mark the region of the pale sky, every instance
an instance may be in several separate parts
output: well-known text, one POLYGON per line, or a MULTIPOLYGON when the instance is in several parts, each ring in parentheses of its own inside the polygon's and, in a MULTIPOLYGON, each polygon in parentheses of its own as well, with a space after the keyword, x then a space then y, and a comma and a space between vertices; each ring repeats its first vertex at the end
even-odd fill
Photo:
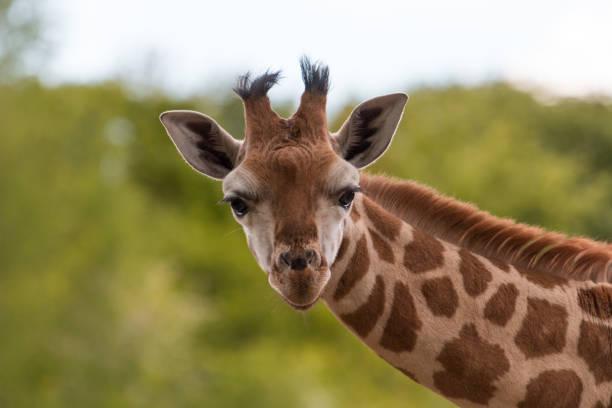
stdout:
POLYGON ((177 94, 228 89, 237 74, 249 70, 259 72, 267 68, 283 69, 285 79, 271 93, 272 99, 297 99, 301 90, 298 60, 303 53, 326 62, 331 68, 332 96, 337 104, 351 97, 363 98, 401 90, 421 84, 437 84, 450 81, 471 84, 493 79, 501 79, 543 88, 555 94, 580 96, 595 93, 612 94, 612 0, 555 1, 541 0, 492 1, 488 0, 354 1, 315 0, 303 1, 262 0, 258 1, 132 0, 47 0, 51 27, 49 34, 56 50, 44 76, 49 82, 88 81, 128 75, 134 80, 150 81, 177 94))

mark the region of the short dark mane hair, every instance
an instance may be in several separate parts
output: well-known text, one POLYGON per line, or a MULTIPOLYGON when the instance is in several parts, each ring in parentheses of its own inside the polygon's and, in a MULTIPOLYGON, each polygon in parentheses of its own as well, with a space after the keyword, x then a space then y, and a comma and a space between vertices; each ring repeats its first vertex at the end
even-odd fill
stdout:
POLYGON ((235 85, 232 90, 241 97, 245 101, 252 98, 257 98, 266 96, 268 91, 280 80, 281 71, 271 72, 267 71, 259 76, 252 79, 250 71, 241 76, 240 75, 235 85))
POLYGON ((312 63, 307 56, 303 56, 300 61, 302 76, 306 91, 326 95, 329 89, 329 67, 319 62, 312 63))

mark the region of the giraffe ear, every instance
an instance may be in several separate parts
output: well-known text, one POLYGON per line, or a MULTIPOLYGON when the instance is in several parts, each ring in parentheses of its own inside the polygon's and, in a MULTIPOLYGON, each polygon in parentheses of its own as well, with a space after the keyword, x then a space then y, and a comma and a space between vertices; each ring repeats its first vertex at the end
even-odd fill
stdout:
POLYGON ((358 168, 363 168, 373 163, 386 151, 400 122, 408 96, 403 93, 395 93, 371 99, 362 103, 356 107, 337 133, 333 136, 339 154, 346 160, 358 168))
POLYGON ((160 119, 167 132, 184 160, 195 170, 214 179, 222 179, 235 167, 239 150, 242 143, 234 138, 211 118, 203 114, 192 111, 177 110, 161 113, 160 119))

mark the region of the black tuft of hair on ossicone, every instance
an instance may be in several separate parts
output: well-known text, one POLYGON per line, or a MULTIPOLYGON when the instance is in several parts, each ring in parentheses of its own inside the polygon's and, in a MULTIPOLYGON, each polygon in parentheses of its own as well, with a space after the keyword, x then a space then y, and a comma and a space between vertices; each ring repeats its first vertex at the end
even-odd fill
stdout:
POLYGON ((318 62, 312 63, 307 56, 303 56, 300 61, 302 76, 306 91, 316 93, 327 94, 329 87, 329 67, 318 62))
POLYGON ((245 101, 252 98, 257 98, 266 96, 268 91, 279 81, 281 72, 279 71, 272 72, 266 71, 265 73, 253 79, 250 72, 240 76, 237 81, 235 86, 233 87, 233 91, 241 97, 245 101))

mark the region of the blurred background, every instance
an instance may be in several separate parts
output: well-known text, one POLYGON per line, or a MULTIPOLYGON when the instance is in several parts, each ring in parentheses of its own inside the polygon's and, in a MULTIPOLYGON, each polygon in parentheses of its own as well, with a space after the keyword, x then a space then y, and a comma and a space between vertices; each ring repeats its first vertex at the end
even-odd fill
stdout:
POLYGON ((404 378, 362 345, 320 305, 306 314, 293 311, 269 289, 228 209, 219 205, 220 185, 196 174, 183 163, 157 120, 159 113, 168 109, 192 108, 213 116, 234 135, 242 136, 242 105, 229 91, 236 74, 249 70, 283 69, 286 77, 270 94, 278 111, 289 114, 296 105, 301 91, 297 60, 304 53, 331 65, 330 118, 334 131, 358 101, 386 93, 406 90, 412 96, 392 147, 371 171, 414 179, 494 213, 552 229, 611 241, 612 235, 612 3, 602 1, 506 2, 437 0, 424 2, 285 2, 107 1, 103 2, 0 0, 0 355, 0 407, 449 407, 448 403, 404 378))

